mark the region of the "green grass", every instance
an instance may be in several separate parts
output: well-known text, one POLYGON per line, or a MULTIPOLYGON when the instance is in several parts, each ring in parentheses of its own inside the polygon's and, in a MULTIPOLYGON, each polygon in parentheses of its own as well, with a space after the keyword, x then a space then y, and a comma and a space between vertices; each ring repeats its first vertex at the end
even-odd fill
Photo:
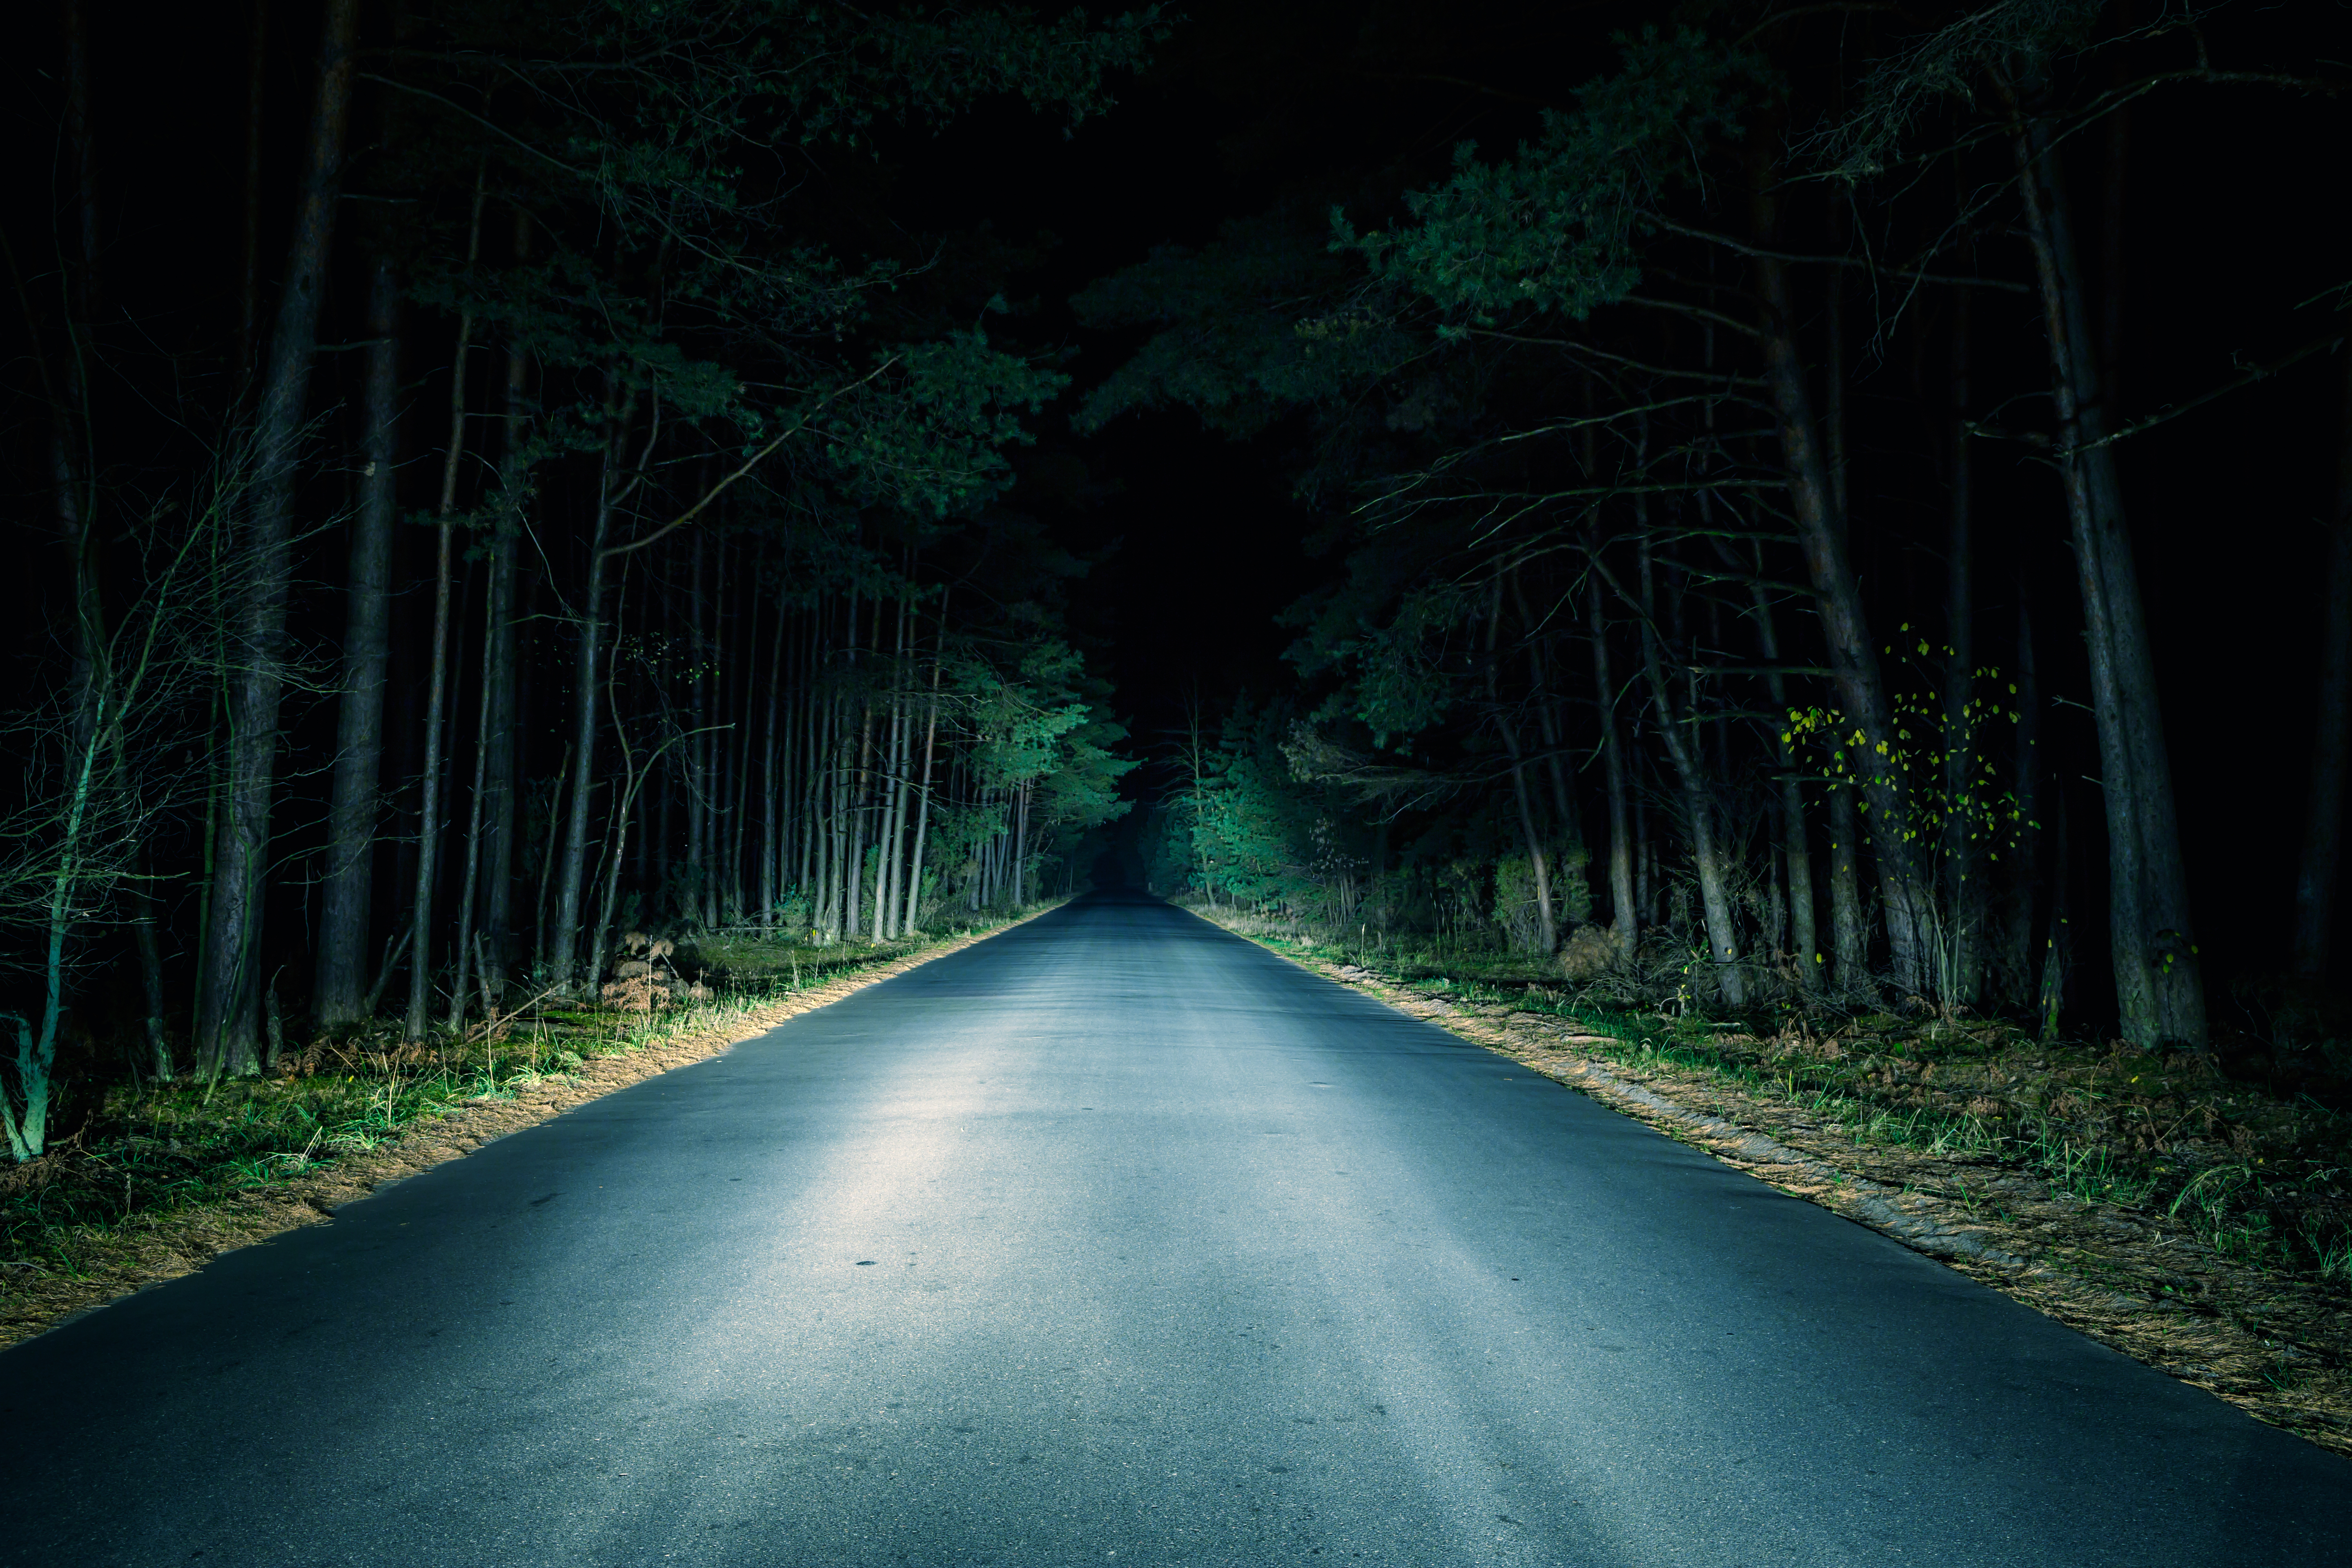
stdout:
POLYGON ((509 1050, 502 1057, 388 1065, 381 1071, 114 1090, 72 1147, 15 1176, 0 1197, 0 1258, 14 1265, 79 1278, 88 1240, 138 1218, 215 1203, 289 1179, 347 1154, 368 1152, 420 1120, 438 1116, 471 1101, 508 1098, 544 1070, 528 1056, 509 1050))
MULTIPOLYGON (((2352 1227, 2336 1217, 2352 1211, 2346 1185, 2352 1121, 2315 1107, 2287 1108, 2291 1124, 2316 1128, 2310 1147, 2200 1163, 2158 1149, 2133 1149, 2079 1118, 2053 1113, 2048 1103, 2063 1093, 2093 1104, 2123 1098, 2117 1088, 2100 1089, 2100 1060, 2086 1049, 2047 1047, 2012 1030, 1915 1023, 1872 1013, 1838 1019, 1849 1044, 1837 1058, 1772 1037, 1804 1019, 1793 1007, 1729 1017, 1591 1006, 1525 958, 1490 951, 1456 956, 1408 943, 1318 940, 1284 927, 1243 933, 1280 952, 1358 965, 1464 1006, 1499 1003, 1553 1016, 1612 1045, 1579 1048, 1627 1068, 1671 1067, 1698 1073, 1751 1098, 1784 1103, 1858 1148, 1886 1147, 2034 1177, 2055 1196, 2165 1216, 2194 1236, 2221 1258, 2275 1272, 2352 1286, 2352 1227), (1898 1102, 1881 1075, 1899 1068, 1906 1090, 1930 1064, 2015 1071, 2021 1081, 2000 1095, 1992 1114, 1898 1102)), ((2198 1091, 2210 1109, 2238 1116, 2274 1108, 2245 1087, 2215 1082, 2198 1091)))
POLYGON ((1003 923, 975 921, 922 938, 883 944, 841 943, 819 949, 738 933, 704 940, 698 953, 717 993, 710 1001, 643 1014, 558 1004, 546 1006, 499 1042, 438 1040, 404 1051, 394 1035, 361 1033, 316 1047, 331 1068, 298 1076, 111 1089, 68 1146, 29 1166, 0 1171, 0 1268, 81 1278, 96 1250, 123 1228, 225 1202, 376 1147, 419 1124, 472 1104, 503 1100, 548 1078, 565 1078, 592 1059, 627 1053, 730 1022, 784 995, 911 955, 929 946, 1003 923))

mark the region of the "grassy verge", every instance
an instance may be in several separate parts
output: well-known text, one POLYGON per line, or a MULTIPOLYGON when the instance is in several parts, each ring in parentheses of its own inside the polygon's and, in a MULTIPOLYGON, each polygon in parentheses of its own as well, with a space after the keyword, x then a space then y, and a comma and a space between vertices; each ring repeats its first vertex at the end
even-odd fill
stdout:
MULTIPOLYGON (((77 1300, 89 1292, 44 1288, 100 1284, 122 1275, 130 1254, 182 1258, 189 1263, 284 1225, 247 1219, 264 1210, 318 1209, 321 1192, 357 1196, 377 1181, 431 1162, 402 1145, 451 1119, 479 1118, 500 1132, 660 1069, 686 1041, 708 1048, 833 998, 866 979, 1000 929, 1011 921, 982 921, 903 942, 810 948, 739 931, 704 938, 694 963, 700 974, 677 1005, 604 1007, 546 1000, 490 1029, 405 1045, 387 1024, 321 1037, 289 1053, 275 1074, 258 1079, 108 1089, 79 1127, 41 1159, 0 1172, 0 1319, 16 1337, 41 1325, 23 1297, 77 1300)), ((140 1281, 178 1271, 168 1262, 138 1268, 140 1281)), ((455 1145, 433 1151, 432 1158, 465 1151, 455 1145)))
MULTIPOLYGON (((1956 1264, 2092 1335, 2337 1450, 2352 1454, 2352 1118, 2326 1102, 2228 1079, 2201 1059, 2089 1042, 2046 1044, 2003 1022, 1817 1009, 1712 1018, 1673 995, 1648 1008, 1623 1005, 1622 976, 1581 987, 1500 954, 1468 962, 1373 942, 1323 940, 1291 927, 1204 911, 1244 935, 1572 1082, 1571 1058, 1591 1061, 1692 1112, 1759 1132, 1840 1180, 1814 1183, 1757 1162, 1756 1174, 1843 1213, 1853 1207, 1840 1186, 1860 1182, 1894 1199, 1904 1224, 1921 1220, 2026 1266, 1956 1264)), ((1711 1142, 1666 1121, 1660 1129, 1723 1154, 1711 1142)))

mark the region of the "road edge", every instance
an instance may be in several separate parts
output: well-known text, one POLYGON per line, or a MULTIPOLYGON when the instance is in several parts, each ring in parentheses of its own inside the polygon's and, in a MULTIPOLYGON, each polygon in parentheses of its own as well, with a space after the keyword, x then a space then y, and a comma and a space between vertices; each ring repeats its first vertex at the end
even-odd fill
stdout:
POLYGON ((406 1178, 465 1156, 496 1141, 657 1076, 711 1058, 850 994, 988 941, 1063 908, 1065 898, 991 930, 948 940, 907 956, 740 1009, 731 1016, 618 1054, 593 1058, 565 1073, 550 1076, 508 1099, 477 1101, 415 1123, 375 1148, 218 1203, 158 1214, 148 1226, 118 1230, 93 1244, 96 1266, 75 1277, 50 1276, 0 1291, 0 1353, 156 1285, 198 1271, 219 1257, 309 1226, 330 1223, 339 1209, 406 1178))
POLYGON ((1367 970, 1299 956, 1235 931, 1198 910, 1173 904, 1213 929, 1419 1022, 1428 1023, 1571 1089, 1769 1186, 1878 1232, 2076 1332, 2316 1447, 2352 1459, 2352 1435, 2316 1421, 2293 1403, 2208 1381, 2206 1365, 2179 1363, 2178 1341, 2184 1331, 2275 1351, 2273 1343, 2227 1321, 2182 1322, 2180 1313, 2151 1314, 2148 1304, 1997 1244, 1998 1226, 1952 1222, 1958 1205, 1924 1193, 1898 1190, 1794 1150, 1759 1130, 1679 1104, 1589 1057, 1574 1053, 1578 1044, 1617 1043, 1609 1036, 1498 1022, 1391 982, 1367 970), (2152 1314, 2170 1319, 2170 1335, 2147 1331, 2152 1314), (2155 1352, 2174 1351, 2171 1363, 2155 1352))

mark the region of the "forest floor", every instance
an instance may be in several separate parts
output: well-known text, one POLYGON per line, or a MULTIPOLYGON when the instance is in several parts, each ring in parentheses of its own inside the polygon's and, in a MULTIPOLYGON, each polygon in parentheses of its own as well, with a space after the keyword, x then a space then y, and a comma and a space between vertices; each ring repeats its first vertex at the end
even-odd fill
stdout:
POLYGON ((375 1189, 658 1073, 706 1058, 803 1014, 1056 907, 1051 904, 932 938, 806 948, 747 932, 703 935, 698 946, 635 964, 640 973, 605 987, 602 1005, 541 1004, 462 1037, 404 1047, 394 1023, 340 1033, 286 1052, 270 1073, 256 1079, 109 1089, 42 1158, 0 1173, 0 1346, 15 1343, 131 1291, 195 1270, 217 1254, 331 1218, 335 1209, 375 1189))
POLYGON ((2352 1118, 2316 1099, 2230 1079, 2193 1056, 2152 1056, 2118 1044, 2045 1043, 2001 1020, 1786 1009, 1769 1021, 1624 1010, 1569 982, 1352 942, 1318 942, 1276 923, 1202 908, 1197 912, 1297 962, 1592 1096, 1769 1184, 1875 1228, 2130 1356, 2332 1450, 2352 1456, 2352 1118))

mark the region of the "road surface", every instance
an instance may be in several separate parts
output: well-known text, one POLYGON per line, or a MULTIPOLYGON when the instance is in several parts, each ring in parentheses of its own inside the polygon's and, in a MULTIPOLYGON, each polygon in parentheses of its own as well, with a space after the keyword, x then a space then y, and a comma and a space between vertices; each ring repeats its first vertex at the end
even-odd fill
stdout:
POLYGON ((1135 895, 1095 897, 805 1016, 717 1059, 641 1083, 0 1355, 0 1563, 73 1565, 758 1565, 1394 1564, 2210 1568, 2352 1563, 2352 1466, 2116 1354, 1875 1234, 1776 1192, 1519 1068, 1306 973, 1178 910, 1135 895))

